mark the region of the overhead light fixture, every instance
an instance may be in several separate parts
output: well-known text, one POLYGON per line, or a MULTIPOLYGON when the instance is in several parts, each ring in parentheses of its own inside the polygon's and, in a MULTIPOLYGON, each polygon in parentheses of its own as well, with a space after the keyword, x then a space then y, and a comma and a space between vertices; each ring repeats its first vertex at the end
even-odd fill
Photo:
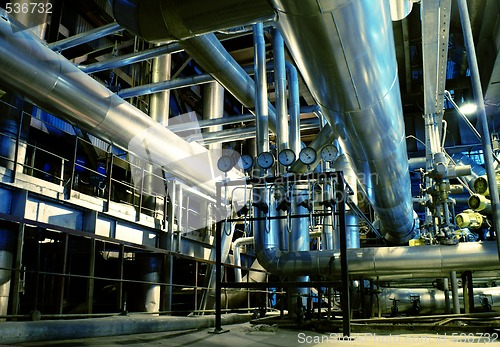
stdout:
POLYGON ((468 115, 475 113, 477 110, 477 105, 472 103, 467 103, 460 106, 460 110, 463 114, 468 115))

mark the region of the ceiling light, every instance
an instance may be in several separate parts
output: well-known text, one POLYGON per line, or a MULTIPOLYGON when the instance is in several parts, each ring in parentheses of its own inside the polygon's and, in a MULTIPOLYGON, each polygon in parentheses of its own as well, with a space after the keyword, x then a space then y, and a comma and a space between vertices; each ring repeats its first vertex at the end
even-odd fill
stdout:
POLYGON ((468 115, 475 113, 477 110, 477 104, 467 103, 460 106, 460 110, 463 114, 468 115))

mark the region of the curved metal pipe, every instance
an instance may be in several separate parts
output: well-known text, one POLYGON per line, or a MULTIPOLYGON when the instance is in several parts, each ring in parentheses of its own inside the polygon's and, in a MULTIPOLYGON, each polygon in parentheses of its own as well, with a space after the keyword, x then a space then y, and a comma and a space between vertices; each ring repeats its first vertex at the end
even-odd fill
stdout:
MULTIPOLYGON (((215 194, 215 183, 224 175, 213 166, 216 160, 211 158, 211 153, 199 144, 186 142, 170 131, 84 73, 60 55, 52 51, 2 11, 0 21, 0 83, 3 88, 13 93, 24 96, 46 110, 60 116, 69 121, 96 135, 128 150, 141 158, 167 168, 169 172, 189 182, 210 194, 215 194), (164 149, 176 147, 176 151, 169 151, 164 149)), ((237 180, 240 176, 239 171, 229 172, 230 176, 237 180)))
POLYGON ((414 236, 413 227, 413 214, 405 135, 389 4, 383 0, 368 0, 324 1, 320 7, 316 0, 271 0, 279 14, 278 24, 303 77, 330 124, 340 132, 340 140, 357 172, 358 178, 381 221, 382 232, 389 241, 396 243, 404 243, 414 236), (363 18, 363 25, 353 26, 353 24, 363 18))
POLYGON ((216 31, 275 19, 275 12, 266 0, 243 1, 223 0, 214 1, 198 0, 183 1, 171 0, 154 0, 146 2, 137 0, 108 0, 113 10, 114 18, 121 24, 136 34, 151 42, 166 42, 189 38, 216 31))

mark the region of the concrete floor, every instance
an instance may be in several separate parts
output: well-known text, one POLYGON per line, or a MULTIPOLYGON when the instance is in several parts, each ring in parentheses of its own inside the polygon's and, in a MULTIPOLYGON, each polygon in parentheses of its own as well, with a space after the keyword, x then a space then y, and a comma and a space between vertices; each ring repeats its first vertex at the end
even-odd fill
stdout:
POLYGON ((283 329, 268 325, 252 325, 248 323, 224 326, 230 331, 222 334, 212 334, 213 328, 196 330, 189 330, 173 332, 126 335, 113 337, 85 338, 74 340, 34 342, 21 344, 17 346, 39 346, 78 347, 90 346, 107 347, 123 346, 134 347, 157 346, 212 346, 255 347, 266 346, 271 347, 288 346, 328 346, 343 345, 351 347, 372 346, 414 346, 418 345, 439 346, 454 346, 475 343, 493 342, 497 344, 500 338, 496 338, 476 335, 476 337, 465 338, 464 336, 447 334, 419 334, 398 332, 398 335, 385 334, 356 333, 352 334, 353 338, 349 341, 342 340, 341 334, 322 334, 315 332, 283 329))

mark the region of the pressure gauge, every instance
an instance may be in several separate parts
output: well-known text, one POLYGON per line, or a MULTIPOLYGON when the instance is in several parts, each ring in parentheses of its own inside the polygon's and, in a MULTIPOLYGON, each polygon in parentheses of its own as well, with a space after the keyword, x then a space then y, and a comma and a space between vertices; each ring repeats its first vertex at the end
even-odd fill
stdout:
POLYGON ((271 168, 274 164, 275 159, 272 153, 268 152, 263 152, 259 154, 257 158, 257 162, 260 167, 267 170, 267 169, 271 168))
POLYGON ((293 150, 289 149, 283 149, 278 155, 278 160, 280 164, 286 167, 290 166, 295 162, 296 156, 293 150))
POLYGON ((227 156, 221 156, 218 161, 217 164, 218 169, 223 172, 225 173, 229 171, 233 168, 234 165, 233 160, 231 157, 227 156))
POLYGON ((321 158, 326 162, 332 162, 337 158, 338 154, 338 148, 331 144, 327 144, 329 145, 324 146, 321 151, 321 158))
POLYGON ((315 149, 311 147, 304 147, 301 151, 299 155, 299 159, 302 163, 306 165, 310 165, 314 163, 316 161, 317 157, 317 153, 315 149))
POLYGON ((245 171, 246 171, 250 170, 253 166, 253 157, 247 154, 243 154, 239 159, 237 164, 239 168, 240 168, 245 171))

